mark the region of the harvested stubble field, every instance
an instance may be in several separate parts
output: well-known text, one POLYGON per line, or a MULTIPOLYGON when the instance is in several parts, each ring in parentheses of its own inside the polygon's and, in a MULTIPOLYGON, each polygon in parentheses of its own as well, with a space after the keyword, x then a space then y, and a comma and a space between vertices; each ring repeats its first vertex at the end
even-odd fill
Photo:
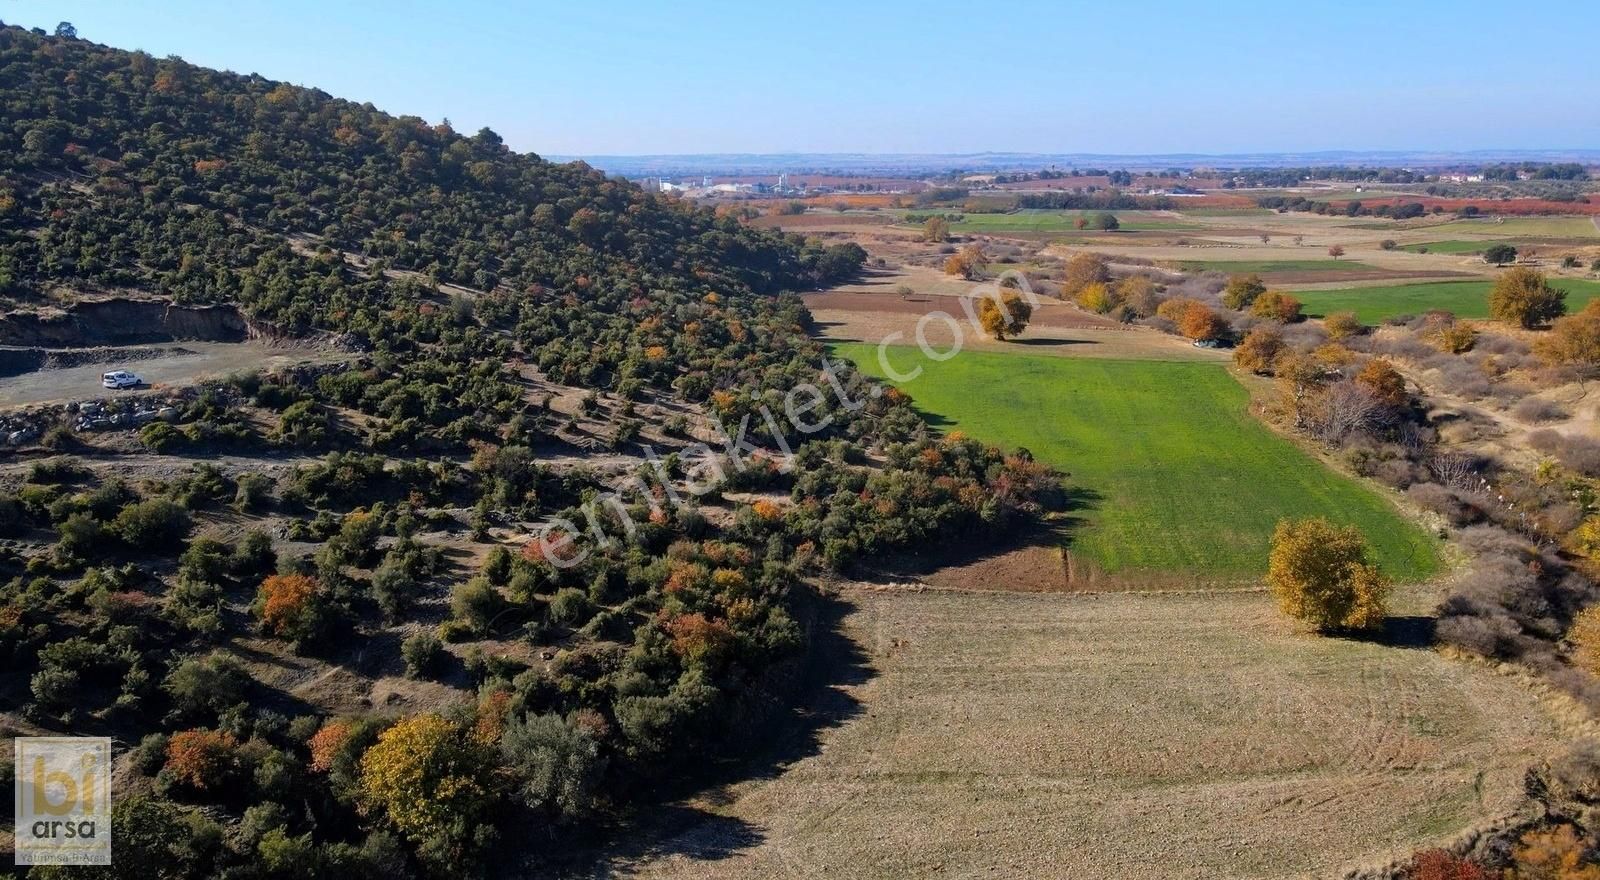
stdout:
MULTIPOLYGON (((1333 471, 1263 425, 1247 411, 1248 392, 1219 364, 1069 358, 968 351, 943 362, 930 361, 913 348, 890 349, 890 365, 902 375, 919 366, 924 372, 901 386, 926 416, 947 431, 957 429, 1008 448, 1026 447, 1038 458, 1068 474, 1068 486, 1083 496, 1084 525, 1073 534, 1069 550, 1105 572, 1185 572, 1206 580, 1251 579, 1265 570, 1270 534, 1280 518, 1318 515, 1356 526, 1368 537, 1379 565, 1392 576, 1410 581, 1425 578, 1439 570, 1436 542, 1375 490, 1333 471)), ((835 349, 870 374, 883 377, 875 346, 841 344, 835 349)))
POLYGON ((671 878, 872 877, 1272 878, 1337 876, 1344 868, 1379 863, 1512 812, 1518 806, 1524 769, 1556 747, 1556 727, 1520 682, 1425 651, 1309 636, 1288 629, 1260 594, 1086 596, 848 589, 844 634, 858 646, 868 670, 818 703, 826 725, 813 748, 770 780, 748 782, 685 806, 701 818, 640 847, 641 856, 605 867, 607 875, 671 878))

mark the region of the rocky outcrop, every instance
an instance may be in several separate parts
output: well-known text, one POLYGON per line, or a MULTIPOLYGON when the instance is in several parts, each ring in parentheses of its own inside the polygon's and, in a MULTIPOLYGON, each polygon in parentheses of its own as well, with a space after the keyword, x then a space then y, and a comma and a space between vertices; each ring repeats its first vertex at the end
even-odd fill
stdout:
POLYGON ((114 298, 81 301, 66 309, 48 312, 15 312, 0 316, 0 345, 55 347, 76 347, 177 341, 186 340, 233 342, 243 341, 252 335, 249 323, 236 307, 230 305, 184 306, 161 300, 114 298))

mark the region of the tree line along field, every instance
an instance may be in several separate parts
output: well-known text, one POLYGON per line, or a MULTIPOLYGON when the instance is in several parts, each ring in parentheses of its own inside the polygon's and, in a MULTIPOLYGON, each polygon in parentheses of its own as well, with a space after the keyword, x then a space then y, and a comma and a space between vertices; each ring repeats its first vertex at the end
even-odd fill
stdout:
MULTIPOLYGON (((1432 310, 1449 311, 1462 318, 1476 319, 1489 317, 1488 296, 1493 286, 1492 280, 1475 281, 1450 281, 1336 289, 1295 291, 1294 295, 1305 303, 1308 315, 1319 316, 1342 311, 1353 312, 1362 323, 1375 324, 1395 316, 1420 314, 1432 310)), ((1578 279, 1559 278, 1551 280, 1553 286, 1566 290, 1568 311, 1574 313, 1600 294, 1600 282, 1578 279)))
MULTIPOLYGON (((1262 425, 1247 412, 1248 392, 1221 366, 1147 361, 1096 360, 971 352, 937 363, 910 347, 889 349, 890 365, 902 373, 917 365, 925 372, 902 385, 920 411, 946 428, 1011 448, 1021 447, 1068 474, 1069 488, 1088 493, 1084 526, 1073 535, 1070 550, 1108 572, 1180 571, 1227 579, 1250 578, 1264 571, 1270 534, 1279 519, 1320 515, 1359 527, 1370 541, 1380 566, 1391 576, 1406 581, 1426 578, 1440 568, 1434 540, 1374 491, 1332 471, 1262 425)), ((874 346, 842 343, 836 350, 872 375, 884 376, 874 346)))
MULTIPOLYGON (((1094 217, 1103 212, 1070 210, 1024 209, 1007 213, 963 213, 961 219, 951 223, 951 231, 998 234, 1015 233, 1101 233, 1105 231, 1093 228, 1094 217), (1077 229, 1077 223, 1081 218, 1090 224, 1083 230, 1077 229)), ((1107 211, 1118 218, 1118 230, 1135 231, 1182 231, 1204 229, 1201 224, 1175 219, 1169 214, 1144 211, 1107 211)))

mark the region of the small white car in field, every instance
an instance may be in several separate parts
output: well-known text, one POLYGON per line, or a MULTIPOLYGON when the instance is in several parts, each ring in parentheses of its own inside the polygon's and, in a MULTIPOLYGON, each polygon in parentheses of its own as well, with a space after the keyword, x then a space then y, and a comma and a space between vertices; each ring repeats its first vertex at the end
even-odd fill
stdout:
POLYGON ((108 371, 102 375, 102 387, 109 389, 118 390, 128 388, 135 388, 142 384, 142 380, 137 374, 123 370, 108 371))

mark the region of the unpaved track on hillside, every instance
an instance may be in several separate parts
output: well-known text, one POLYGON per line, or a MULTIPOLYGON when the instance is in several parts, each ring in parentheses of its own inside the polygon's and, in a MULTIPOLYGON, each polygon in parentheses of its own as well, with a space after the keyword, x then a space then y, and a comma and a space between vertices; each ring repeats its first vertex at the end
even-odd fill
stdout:
POLYGON ((930 877, 1188 878, 1336 876, 1348 867, 1380 862, 1514 809, 1525 767, 1558 746, 1559 735, 1533 696, 1514 680, 1423 650, 1313 637, 1288 629, 1261 595, 1093 596, 849 589, 843 631, 860 649, 870 673, 833 690, 831 705, 852 707, 821 732, 818 747, 770 779, 748 782, 681 807, 704 817, 635 851, 649 854, 607 867, 606 874, 657 878, 930 877))

